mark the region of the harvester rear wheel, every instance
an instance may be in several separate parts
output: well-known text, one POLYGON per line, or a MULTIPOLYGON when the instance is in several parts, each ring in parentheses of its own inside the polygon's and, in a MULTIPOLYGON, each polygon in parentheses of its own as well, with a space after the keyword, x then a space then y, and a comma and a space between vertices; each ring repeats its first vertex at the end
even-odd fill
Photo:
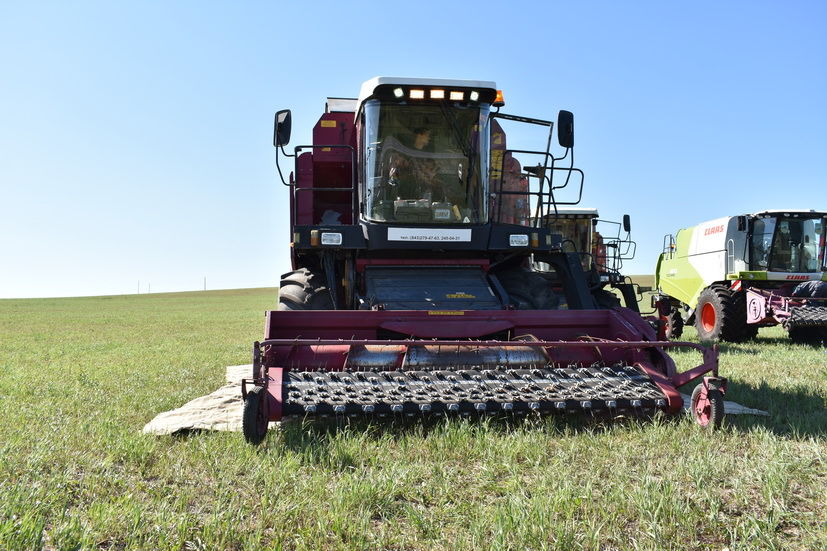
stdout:
POLYGON ((264 405, 264 401, 267 393, 263 387, 254 387, 247 395, 244 401, 244 405, 242 421, 242 431, 247 442, 256 445, 261 443, 265 438, 268 428, 269 420, 264 405))
POLYGON ((306 268, 301 268, 283 275, 280 284, 278 310, 286 311, 305 310, 333 310, 334 306, 323 274, 312 271, 306 268))
POLYGON ((669 340, 677 339, 681 337, 684 326, 684 321, 679 311, 673 308, 666 317, 666 338, 669 340))
POLYGON ((704 384, 700 383, 693 391, 691 398, 690 410, 693 417, 698 424, 705 428, 718 429, 722 423, 725 413, 723 396, 719 390, 712 387, 704 388, 704 384))
POLYGON ((753 337, 752 331, 747 328, 746 319, 746 307, 743 293, 733 292, 725 286, 713 285, 703 290, 700 295, 695 313, 695 324, 700 340, 717 341, 741 342, 753 337))

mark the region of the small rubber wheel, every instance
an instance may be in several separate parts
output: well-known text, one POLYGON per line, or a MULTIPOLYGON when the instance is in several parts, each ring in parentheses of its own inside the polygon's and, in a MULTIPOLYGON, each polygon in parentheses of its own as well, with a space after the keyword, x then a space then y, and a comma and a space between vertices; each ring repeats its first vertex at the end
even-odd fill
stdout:
POLYGON ((242 428, 244 436, 247 442, 256 445, 260 444, 264 439, 268 430, 269 420, 264 407, 264 400, 266 395, 264 387, 254 387, 247 395, 244 404, 242 423, 242 428))
POLYGON ((693 391, 691 398, 690 410, 695 421, 704 428, 717 429, 721 426, 725 413, 723 396, 720 390, 709 387, 707 390, 701 382, 693 391))

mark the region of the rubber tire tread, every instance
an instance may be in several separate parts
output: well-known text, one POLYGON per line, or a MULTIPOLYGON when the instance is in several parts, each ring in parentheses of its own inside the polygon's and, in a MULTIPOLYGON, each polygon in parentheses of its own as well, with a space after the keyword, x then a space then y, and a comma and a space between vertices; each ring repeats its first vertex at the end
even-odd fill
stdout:
POLYGON ((742 342, 752 338, 754 329, 746 327, 746 304, 744 293, 740 292, 733 293, 727 287, 720 285, 712 285, 701 292, 695 314, 695 325, 700 340, 715 341, 742 342), (707 331, 703 328, 701 311, 705 303, 711 304, 714 308, 716 313, 716 324, 711 331, 707 331))
POLYGON ((496 274, 497 278, 511 300, 516 303, 518 310, 556 310, 559 306, 559 298, 551 287, 550 283, 539 273, 521 269, 512 269, 496 274))
POLYGON ((827 341, 827 328, 823 327, 793 327, 788 330, 789 337, 794 343, 809 344, 820 344, 825 341, 827 341))
POLYGON ((621 300, 613 293, 605 289, 600 289, 593 292, 592 295, 599 310, 600 309, 609 309, 621 306, 621 300))
POLYGON ((264 390, 263 387, 254 387, 247 395, 244 404, 242 419, 242 431, 246 441, 251 444, 258 445, 265 439, 269 422, 266 424, 263 431, 259 431, 258 415, 264 390))
POLYGON ((684 322, 680 313, 677 309, 673 308, 667 316, 666 319, 666 338, 669 340, 675 340, 680 338, 683 332, 684 322))
MULTIPOLYGON (((709 388, 707 396, 711 403, 710 422, 703 428, 707 429, 716 430, 721 426, 725 413, 724 400, 720 390, 713 388, 709 388)), ((695 412, 695 402, 703 387, 703 383, 697 385, 693 391, 690 401, 690 410, 694 420, 698 422, 695 412)))
POLYGON ((280 284, 277 310, 284 311, 321 310, 333 310, 334 306, 323 275, 306 268, 301 268, 283 275, 280 284))

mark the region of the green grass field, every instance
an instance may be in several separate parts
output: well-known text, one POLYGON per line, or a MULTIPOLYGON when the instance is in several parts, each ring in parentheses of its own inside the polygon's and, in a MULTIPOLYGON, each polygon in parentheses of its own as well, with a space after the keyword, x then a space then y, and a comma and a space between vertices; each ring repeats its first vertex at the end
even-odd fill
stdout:
MULTIPOLYGON (((827 350, 788 343, 780 329, 763 330, 757 342, 722 346, 721 372, 730 379, 729 400, 770 411, 771 417, 730 417, 720 433, 706 433, 685 417, 672 420, 602 422, 554 417, 524 421, 452 419, 410 424, 292 425, 271 433, 259 449, 245 444, 240 433, 196 433, 175 437, 152 437, 141 434, 143 425, 158 414, 221 386, 226 366, 248 362, 252 341, 262 335, 264 310, 275 303, 275 289, 251 290, 65 299, 1 300, 0 314, 0 549, 603 549, 826 549, 827 535, 827 350)), ((676 355, 681 367, 693 366, 694 355, 676 355)))

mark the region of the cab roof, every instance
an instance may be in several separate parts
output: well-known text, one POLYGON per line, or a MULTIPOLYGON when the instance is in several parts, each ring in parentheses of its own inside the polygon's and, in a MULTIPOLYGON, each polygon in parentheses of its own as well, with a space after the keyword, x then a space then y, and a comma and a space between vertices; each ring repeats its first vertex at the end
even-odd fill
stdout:
POLYGON ((378 86, 385 85, 419 86, 428 87, 443 87, 448 88, 452 87, 469 88, 488 89, 496 91, 496 83, 492 81, 464 80, 456 79, 419 78, 403 77, 391 77, 377 76, 363 83, 361 89, 358 100, 358 106, 372 95, 378 86))
MULTIPOLYGON (((559 206, 556 210, 557 214, 564 215, 576 215, 584 217, 599 217, 598 209, 594 208, 577 207, 573 207, 559 208, 559 206)), ((550 212, 548 216, 554 216, 554 212, 550 212)))
POLYGON ((791 214, 806 215, 827 216, 827 212, 823 211, 817 211, 813 209, 808 210, 794 209, 774 209, 770 210, 766 210, 757 212, 751 215, 752 216, 756 217, 764 215, 791 214))

